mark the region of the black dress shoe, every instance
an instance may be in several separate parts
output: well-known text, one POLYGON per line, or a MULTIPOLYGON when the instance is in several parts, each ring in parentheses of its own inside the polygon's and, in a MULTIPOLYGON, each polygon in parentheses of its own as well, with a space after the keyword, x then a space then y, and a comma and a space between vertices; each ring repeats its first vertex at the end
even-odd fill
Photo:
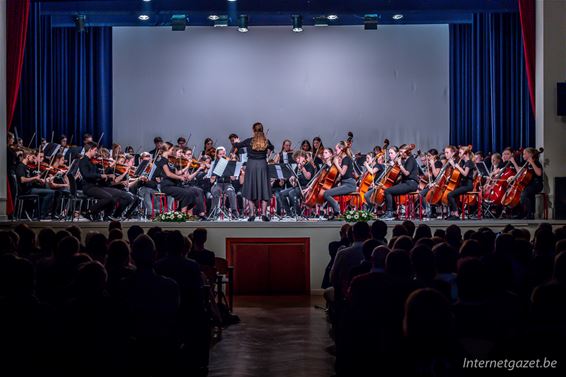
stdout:
POLYGON ((270 220, 270 218, 268 216, 264 215, 262 217, 262 221, 267 222, 271 221, 270 220))
POLYGON ((85 214, 85 218, 89 220, 90 221, 94 222, 99 221, 99 219, 98 215, 96 215, 89 211, 85 214))
POLYGON ((455 215, 451 215, 447 217, 446 216, 446 220, 450 220, 455 221, 460 220, 460 217, 455 215))
POLYGON ((247 221, 251 222, 255 221, 255 216, 252 216, 248 217, 247 221))
POLYGON ((392 211, 387 211, 379 218, 382 220, 395 220, 396 217, 395 216, 392 211))

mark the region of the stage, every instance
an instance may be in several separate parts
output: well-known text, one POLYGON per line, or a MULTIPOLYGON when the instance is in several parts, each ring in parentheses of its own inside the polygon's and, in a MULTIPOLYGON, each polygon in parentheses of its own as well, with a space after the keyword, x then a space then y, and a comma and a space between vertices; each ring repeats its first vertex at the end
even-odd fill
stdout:
MULTIPOLYGON (((276 270, 293 271, 284 263, 300 263, 300 257, 304 259, 305 272, 304 277, 306 286, 304 291, 314 294, 321 294, 320 286, 325 268, 329 261, 328 248, 329 242, 339 239, 339 230, 343 223, 339 221, 304 221, 300 222, 288 221, 255 222, 239 221, 194 222, 176 223, 126 221, 121 224, 125 233, 131 225, 139 225, 146 231, 152 227, 158 226, 165 230, 179 229, 185 236, 198 227, 205 227, 208 231, 208 240, 206 247, 215 252, 217 256, 237 260, 230 252, 243 243, 258 245, 264 244, 277 245, 280 250, 282 245, 299 245, 300 249, 288 251, 298 253, 299 259, 278 259, 279 266, 276 270)), ((470 220, 453 222, 441 220, 420 221, 416 220, 415 224, 425 223, 431 227, 433 234, 436 229, 443 229, 452 224, 456 224, 461 227, 463 235, 467 230, 473 230, 483 227, 488 227, 497 232, 501 230, 508 224, 521 228, 527 228, 532 234, 541 222, 550 222, 554 227, 566 225, 566 220, 470 220)), ((25 221, 29 226, 38 231, 46 227, 50 227, 57 231, 72 225, 79 226, 83 232, 83 241, 86 234, 91 231, 107 233, 108 222, 71 222, 43 221, 39 222, 25 221)), ((18 222, 0 222, 0 229, 4 230, 15 226, 18 222)), ((388 221, 388 239, 390 239, 393 227, 402 221, 388 221)), ((248 263, 244 259, 240 259, 241 263, 248 263)))

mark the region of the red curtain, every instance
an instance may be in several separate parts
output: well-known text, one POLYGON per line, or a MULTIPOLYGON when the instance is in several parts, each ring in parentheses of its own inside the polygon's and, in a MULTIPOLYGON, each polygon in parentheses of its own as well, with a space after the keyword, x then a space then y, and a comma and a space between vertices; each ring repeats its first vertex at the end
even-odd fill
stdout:
MULTIPOLYGON (((7 0, 6 29, 7 52, 6 61, 6 76, 7 82, 6 86, 7 104, 7 129, 10 130, 17 101, 23 64, 30 5, 30 0, 7 0)), ((7 207, 7 214, 13 213, 13 206, 10 188, 8 184, 7 207)))
POLYGON ((526 64, 527 76, 530 98, 533 114, 535 114, 535 81, 536 43, 536 27, 535 4, 535 0, 518 0, 519 9, 523 44, 525 60, 526 64))

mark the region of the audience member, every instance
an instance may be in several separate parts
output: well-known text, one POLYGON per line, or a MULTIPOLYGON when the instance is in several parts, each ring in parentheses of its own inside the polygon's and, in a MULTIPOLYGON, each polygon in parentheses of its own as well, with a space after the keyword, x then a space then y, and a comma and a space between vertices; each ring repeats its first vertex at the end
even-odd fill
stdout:
POLYGON ((205 244, 207 240, 207 230, 204 228, 197 228, 193 233, 193 241, 192 248, 188 255, 188 257, 198 262, 201 266, 215 267, 215 253, 205 248, 205 244))

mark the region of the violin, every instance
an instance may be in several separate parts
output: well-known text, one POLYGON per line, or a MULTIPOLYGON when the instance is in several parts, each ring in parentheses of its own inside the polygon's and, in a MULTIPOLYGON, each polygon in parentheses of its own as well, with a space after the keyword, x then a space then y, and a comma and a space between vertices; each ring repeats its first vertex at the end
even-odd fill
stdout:
POLYGON ((115 163, 114 168, 115 172, 121 175, 127 172, 128 176, 133 177, 135 177, 135 173, 137 169, 135 166, 128 166, 130 165, 115 163))
POLYGON ((90 159, 90 162, 95 165, 99 165, 103 168, 105 169, 111 167, 114 162, 114 160, 109 158, 95 157, 90 159))

